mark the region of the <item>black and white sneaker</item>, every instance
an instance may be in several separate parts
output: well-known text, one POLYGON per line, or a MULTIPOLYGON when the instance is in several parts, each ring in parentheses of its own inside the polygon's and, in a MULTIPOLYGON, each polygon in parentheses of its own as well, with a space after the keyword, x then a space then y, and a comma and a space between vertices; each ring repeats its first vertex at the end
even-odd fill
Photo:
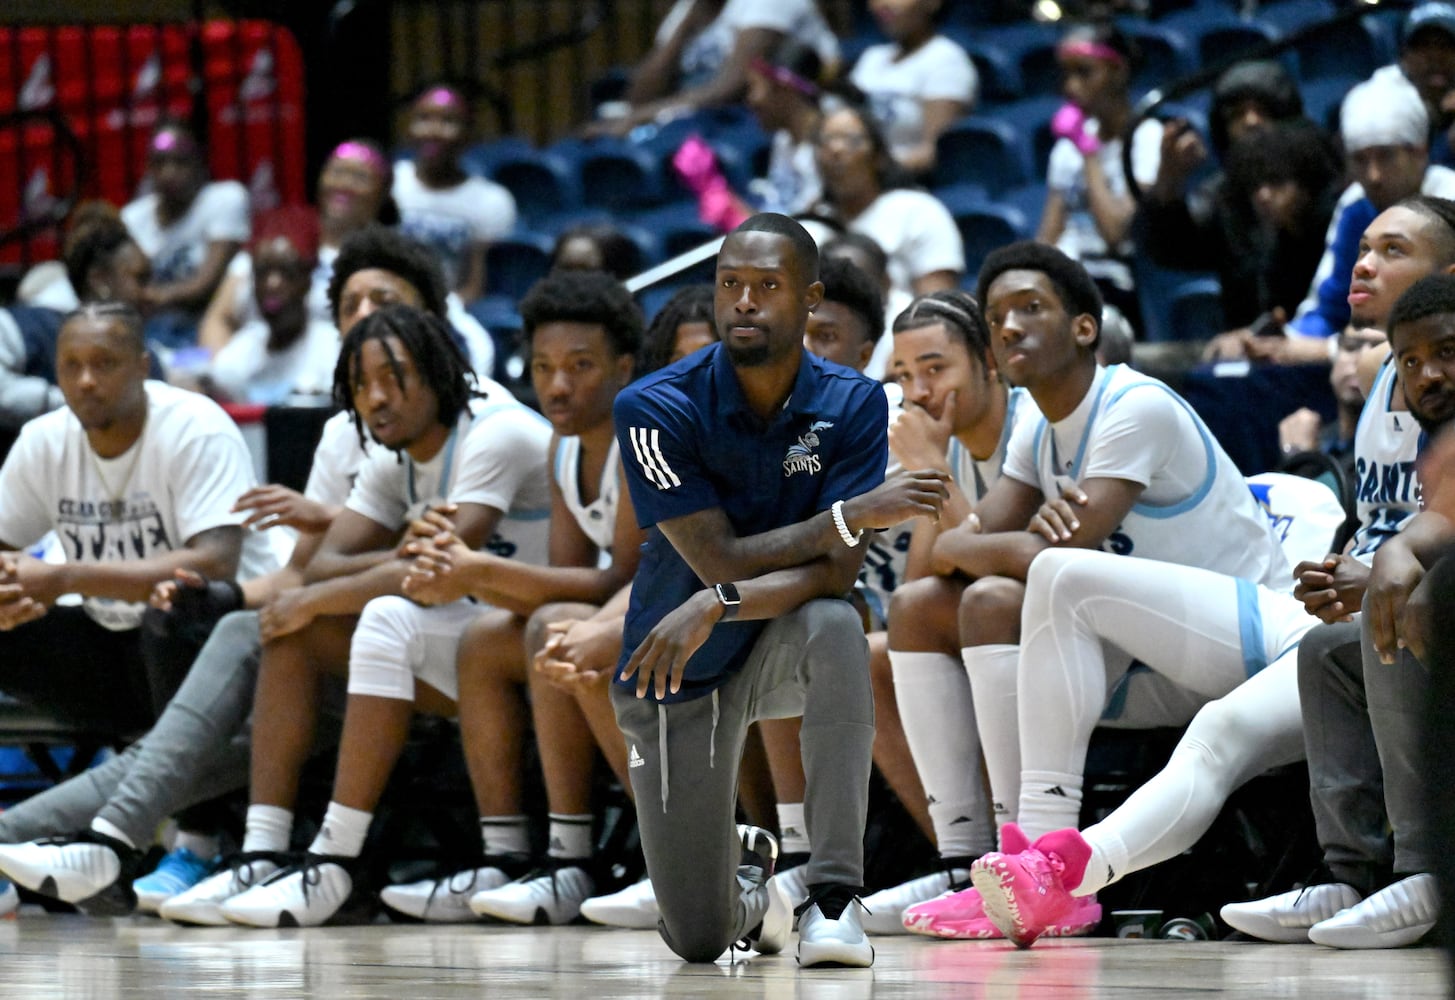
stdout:
POLYGON ((143 853, 119 840, 90 830, 84 830, 76 834, 13 845, 0 845, 0 872, 24 888, 74 905, 83 912, 95 916, 115 916, 129 914, 136 908, 136 898, 131 883, 137 877, 143 853))

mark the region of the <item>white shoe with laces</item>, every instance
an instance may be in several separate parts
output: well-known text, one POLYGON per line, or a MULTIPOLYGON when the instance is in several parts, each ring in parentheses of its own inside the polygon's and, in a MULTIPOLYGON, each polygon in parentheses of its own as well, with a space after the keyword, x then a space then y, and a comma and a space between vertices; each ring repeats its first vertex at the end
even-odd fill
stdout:
POLYGON ((1344 949, 1376 949, 1404 947, 1420 940, 1433 928, 1440 912, 1435 876, 1423 872, 1402 879, 1310 928, 1307 938, 1317 944, 1344 949))
POLYGON ((540 869, 497 888, 477 892, 469 899, 469 907, 475 914, 518 924, 561 925, 569 923, 579 915, 582 903, 594 892, 594 881, 585 868, 570 863, 540 869))
POLYGON ((1341 883, 1322 883, 1294 890, 1260 900, 1226 904, 1220 911, 1222 919, 1236 930, 1258 939, 1278 943, 1297 943, 1309 941, 1309 929, 1361 901, 1359 892, 1351 886, 1341 883))
POLYGON ((799 917, 798 963, 803 968, 830 965, 866 968, 872 966, 875 952, 860 923, 859 911, 862 906, 851 887, 830 886, 826 888, 821 886, 799 917))
POLYGON ((229 922, 220 910, 224 903, 256 886, 279 870, 286 859, 284 855, 268 852, 254 852, 238 855, 224 861, 219 870, 187 890, 163 902, 157 912, 162 918, 178 923, 202 926, 228 926, 229 922))
POLYGON ((262 928, 322 926, 327 923, 355 923, 362 902, 356 890, 355 859, 309 853, 302 863, 278 871, 261 883, 221 904, 221 913, 229 923, 262 928))
POLYGON ((648 878, 644 878, 614 893, 593 897, 582 902, 580 913, 586 919, 601 925, 634 929, 655 929, 658 925, 660 914, 652 884, 648 878))
POLYGON ((481 891, 499 888, 510 881, 510 876, 498 867, 487 866, 454 873, 448 876, 386 887, 380 894, 382 902, 395 912, 429 923, 473 923, 481 919, 470 907, 470 897, 481 891))
POLYGON ((912 931, 904 925, 904 911, 910 907, 968 887, 970 875, 968 867, 935 872, 876 892, 864 898, 862 902, 866 912, 861 917, 862 926, 867 933, 877 935, 907 935, 912 931))

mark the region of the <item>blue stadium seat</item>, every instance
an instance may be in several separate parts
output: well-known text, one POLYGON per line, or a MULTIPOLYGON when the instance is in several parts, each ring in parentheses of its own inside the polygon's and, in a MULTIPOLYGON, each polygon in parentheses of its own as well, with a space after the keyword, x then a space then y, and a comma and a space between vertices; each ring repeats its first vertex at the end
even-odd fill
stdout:
POLYGON ((579 186, 576 174, 562 158, 550 152, 533 151, 529 153, 504 158, 490 170, 490 177, 511 191, 524 224, 529 225, 555 212, 578 206, 580 199, 579 186))
POLYGON ((1015 101, 1025 95, 1018 62, 1011 58, 1005 49, 967 31, 959 35, 946 29, 945 34, 963 46, 976 68, 982 104, 1015 101))
POLYGON ((1168 326, 1172 339, 1197 341, 1209 339, 1226 329, 1222 311, 1220 282, 1214 277, 1200 277, 1185 282, 1173 291, 1167 305, 1168 326))
POLYGON ((1049 123, 1055 112, 1064 102, 1059 96, 1045 95, 1025 99, 1009 104, 985 109, 979 117, 996 119, 1008 123, 1017 133, 1023 142, 1029 142, 1032 178, 1044 181, 1049 153, 1053 141, 1049 131, 1049 123))
POLYGON ((553 239, 538 233, 519 231, 491 243, 486 250, 486 294, 512 297, 518 300, 538 280, 548 272, 554 243, 553 239))
POLYGON ((659 162, 645 151, 623 144, 618 146, 583 150, 577 162, 579 172, 582 204, 589 207, 597 206, 616 211, 630 210, 660 203, 662 191, 659 162))
POLYGON ((937 145, 937 165, 934 172, 932 185, 936 187, 964 183, 978 184, 992 195, 1027 183, 1033 174, 1030 147, 1025 135, 1003 119, 980 117, 968 117, 955 123, 940 136, 937 145))
MULTIPOLYGON (((1368 16, 1359 20, 1346 22, 1314 36, 1297 45, 1300 79, 1307 81, 1329 77, 1368 76, 1381 66, 1392 63, 1397 58, 1397 47, 1386 22, 1368 16)), ((1258 19, 1287 35, 1305 27, 1326 20, 1337 10, 1325 0, 1288 0, 1262 9, 1258 19)))
POLYGON ((491 176, 494 168, 501 163, 511 159, 531 156, 534 152, 534 148, 528 140, 521 136, 508 135, 471 145, 462 155, 461 160, 466 171, 472 174, 485 177, 491 176))
POLYGON ((1014 206, 986 202, 978 206, 964 208, 953 216, 964 243, 966 266, 966 280, 973 282, 985 257, 992 251, 1000 247, 1032 235, 1034 223, 1028 221, 1024 213, 1014 206))
POLYGON ((1337 136, 1340 128, 1340 112, 1343 99, 1351 88, 1361 82, 1361 78, 1355 76, 1337 77, 1332 76, 1301 83, 1299 88, 1304 104, 1306 116, 1337 136))
POLYGON ((1141 60, 1133 74, 1132 93, 1143 93, 1191 73, 1197 68, 1199 61, 1195 47, 1189 43, 1187 36, 1174 27, 1146 22, 1123 21, 1118 24, 1121 30, 1141 48, 1141 60))

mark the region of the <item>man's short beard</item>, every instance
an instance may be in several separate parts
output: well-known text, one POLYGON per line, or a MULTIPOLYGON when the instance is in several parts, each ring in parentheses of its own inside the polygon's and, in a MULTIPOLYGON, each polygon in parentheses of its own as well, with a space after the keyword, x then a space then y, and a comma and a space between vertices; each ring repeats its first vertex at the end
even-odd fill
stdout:
POLYGON ((772 359, 771 346, 767 341, 758 344, 742 346, 727 346, 727 351, 731 362, 738 367, 754 367, 766 364, 772 359))

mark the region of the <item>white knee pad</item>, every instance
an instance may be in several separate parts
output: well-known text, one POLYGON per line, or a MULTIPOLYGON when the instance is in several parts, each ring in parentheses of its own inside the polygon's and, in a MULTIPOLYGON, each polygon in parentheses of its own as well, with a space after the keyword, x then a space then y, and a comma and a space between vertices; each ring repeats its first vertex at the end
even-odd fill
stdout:
POLYGON ((421 607, 402 597, 387 596, 371 600, 364 608, 351 642, 348 688, 349 694, 413 701, 415 692, 411 650, 415 648, 418 635, 417 620, 421 607))

